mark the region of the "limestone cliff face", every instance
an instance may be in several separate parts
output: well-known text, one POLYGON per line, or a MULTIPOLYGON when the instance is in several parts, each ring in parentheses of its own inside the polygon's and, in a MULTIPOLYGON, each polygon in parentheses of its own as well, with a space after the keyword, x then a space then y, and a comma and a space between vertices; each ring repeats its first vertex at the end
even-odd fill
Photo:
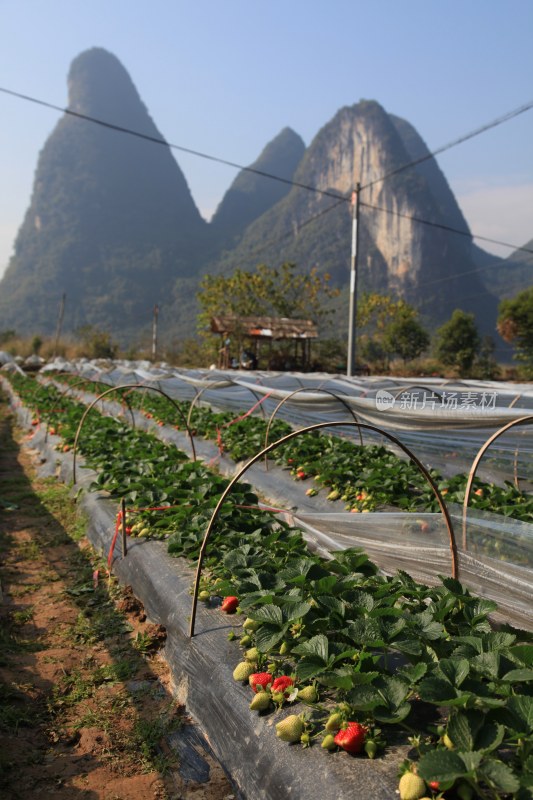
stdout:
MULTIPOLYGON (((494 314, 495 304, 475 274, 465 278, 461 275, 473 269, 470 236, 455 236, 438 225, 458 227, 468 233, 468 228, 443 175, 433 161, 404 171, 400 168, 428 152, 425 144, 409 124, 390 115, 375 101, 362 101, 354 106, 343 108, 319 132, 308 148, 294 177, 296 181, 348 200, 355 185, 360 184, 359 284, 361 289, 397 294, 414 303, 433 322, 444 320, 455 307, 462 307, 488 317, 494 314)), ((261 261, 275 262, 281 259, 295 261, 303 268, 313 265, 331 273, 340 286, 347 283, 350 259, 351 207, 349 203, 294 187, 286 198, 248 228, 236 250, 221 263, 227 270, 262 247, 261 261)))
MULTIPOLYGON (((442 273, 449 250, 447 239, 442 233, 417 222, 414 217, 432 222, 439 220, 437 204, 426 179, 419 172, 405 171, 381 180, 412 160, 397 129, 389 115, 377 103, 364 101, 355 106, 342 109, 319 133, 309 149, 309 154, 297 177, 324 190, 335 190, 346 197, 360 182, 360 216, 366 239, 371 241, 386 264, 389 289, 404 293, 413 289, 430 264, 432 276, 436 278, 435 267, 442 273)), ((361 250, 362 262, 371 270, 372 254, 361 250)))
MULTIPOLYGON (((15 253, 0 286, 0 329, 15 328, 20 334, 54 333, 60 296, 67 293, 66 331, 88 324, 113 333, 123 342, 138 341, 149 328, 153 304, 162 304, 159 329, 169 337, 194 335, 198 279, 206 272, 294 261, 302 271, 316 265, 343 290, 349 279, 352 209, 348 198, 360 182, 359 288, 403 296, 420 310, 426 322, 438 325, 457 307, 476 312, 484 330, 494 331, 496 302, 479 280, 470 237, 451 234, 442 225, 469 231, 450 189, 434 159, 404 171, 400 167, 427 154, 427 147, 409 122, 388 114, 375 100, 343 108, 317 134, 307 149, 296 133, 287 127, 267 145, 249 170, 238 174, 209 225, 201 218, 182 172, 169 148, 111 128, 127 128, 155 139, 162 139, 126 70, 112 54, 95 47, 74 59, 68 77, 70 111, 109 123, 103 126, 67 113, 60 119, 39 156, 31 201, 15 242, 15 253), (260 176, 260 171, 324 191, 320 194, 260 176)), ((344 330, 345 302, 336 318, 344 330)))

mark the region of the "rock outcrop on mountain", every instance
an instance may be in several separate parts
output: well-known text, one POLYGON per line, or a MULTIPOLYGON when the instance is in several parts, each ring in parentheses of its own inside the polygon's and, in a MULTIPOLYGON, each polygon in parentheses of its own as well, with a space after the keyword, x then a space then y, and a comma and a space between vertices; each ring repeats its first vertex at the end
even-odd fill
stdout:
POLYGON ((468 227, 443 175, 432 159, 406 171, 400 168, 428 153, 427 148, 414 129, 406 121, 391 116, 375 101, 362 101, 356 105, 341 109, 317 135, 308 148, 295 175, 295 181, 324 191, 322 195, 295 187, 282 201, 248 227, 239 245, 219 261, 216 267, 227 271, 245 263, 295 261, 302 269, 313 266, 328 272, 341 287, 347 283, 351 248, 351 207, 348 200, 353 189, 360 183, 359 280, 361 290, 391 293, 401 296, 416 305, 432 326, 444 321, 456 307, 474 311, 483 330, 494 329, 496 302, 475 273, 468 227), (465 235, 452 234, 446 227, 459 228, 465 235))
POLYGON ((302 271, 314 266, 330 275, 341 291, 336 318, 339 336, 345 332, 352 229, 351 191, 360 183, 358 270, 360 291, 375 291, 401 296, 416 306, 431 328, 446 320, 456 307, 475 312, 482 332, 495 334, 496 300, 480 277, 492 257, 473 245, 466 222, 446 180, 422 139, 407 121, 387 113, 377 102, 365 100, 340 110, 306 148, 299 135, 287 127, 267 145, 252 166, 237 175, 209 224, 200 216, 184 176, 171 151, 157 129, 123 65, 109 52, 95 47, 76 57, 69 72, 69 111, 58 122, 39 156, 31 201, 15 243, 15 252, 0 286, 0 330, 15 329, 22 334, 52 334, 62 293, 68 295, 64 331, 73 331, 86 324, 111 333, 122 343, 137 344, 149 330, 153 304, 161 304, 160 333, 164 339, 195 335, 197 283, 205 273, 294 261, 302 271), (405 165, 420 159, 419 165, 404 170, 405 165), (273 180, 260 173, 273 174, 284 180, 273 180), (90 117, 108 124, 97 124, 81 117, 90 117), (137 131, 138 137, 115 128, 137 131))
MULTIPOLYGON (((196 274, 208 226, 200 216, 183 175, 168 146, 117 131, 67 113, 59 121, 44 146, 37 165, 31 203, 17 237, 14 255, 0 287, 0 314, 3 326, 23 331, 52 332, 56 323, 58 302, 63 292, 67 293, 66 327, 72 329, 89 324, 109 330, 131 331, 150 319, 151 306, 168 295, 177 276, 196 274)), ((79 55, 72 63, 68 78, 69 110, 157 139, 163 139, 143 104, 128 74, 114 55, 96 47, 79 55)))
POLYGON ((221 201, 211 221, 211 227, 221 246, 228 244, 244 232, 245 228, 288 194, 291 180, 305 152, 305 144, 299 135, 287 127, 282 130, 264 149, 257 160, 246 170, 240 171, 221 201), (264 176, 276 176, 271 179, 264 176))

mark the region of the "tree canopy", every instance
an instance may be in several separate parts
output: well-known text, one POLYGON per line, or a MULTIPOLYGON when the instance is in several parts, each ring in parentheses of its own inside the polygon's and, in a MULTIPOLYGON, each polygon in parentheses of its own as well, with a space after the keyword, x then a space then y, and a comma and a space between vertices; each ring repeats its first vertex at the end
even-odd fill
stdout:
POLYGON ((330 312, 326 301, 338 295, 338 291, 329 285, 329 274, 321 275, 315 267, 307 272, 298 272, 296 264, 286 261, 278 269, 259 264, 254 272, 238 269, 230 275, 206 275, 200 283, 198 298, 202 310, 199 319, 200 330, 204 330, 211 317, 223 315, 248 316, 271 316, 309 319, 317 323, 324 319, 330 312))
POLYGON ((497 324, 498 331, 505 341, 515 344, 517 352, 516 359, 524 363, 528 378, 533 375, 533 286, 521 292, 511 299, 505 299, 500 303, 497 324))
POLYGON ((465 312, 460 309, 456 309, 449 320, 437 330, 435 340, 435 355, 443 364, 455 367, 461 375, 466 374, 472 367, 480 346, 480 340, 473 314, 465 312))

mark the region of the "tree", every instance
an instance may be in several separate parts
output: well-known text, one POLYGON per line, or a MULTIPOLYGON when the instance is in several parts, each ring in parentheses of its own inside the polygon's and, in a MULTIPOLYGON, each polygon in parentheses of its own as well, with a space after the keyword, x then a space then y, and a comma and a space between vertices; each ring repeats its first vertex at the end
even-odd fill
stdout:
POLYGON ((455 367, 461 375, 465 375, 471 369, 480 345, 480 341, 475 321, 473 314, 456 309, 453 313, 451 318, 437 330, 435 341, 435 356, 445 365, 455 367))
POLYGON ((505 299, 500 303, 497 324, 498 331, 504 340, 510 343, 515 343, 516 351, 516 359, 524 363, 527 378, 533 376, 533 286, 510 299, 505 299))
POLYGON ((90 325, 80 327, 76 332, 82 343, 83 354, 89 358, 108 358, 112 359, 116 357, 118 349, 118 345, 112 340, 108 332, 99 331, 90 325))
POLYGON ((370 362, 380 370, 388 370, 390 356, 399 354, 405 361, 418 356, 429 345, 429 336, 419 322, 417 311, 404 300, 376 293, 362 295, 358 307, 357 322, 360 335, 358 348, 363 358, 370 362))
MULTIPOLYGON (((200 290, 197 296, 202 310, 198 317, 198 325, 200 334, 205 337, 210 337, 209 326, 211 318, 215 316, 255 317, 264 316, 285 317, 295 319, 308 319, 320 324, 331 312, 327 301, 338 295, 338 290, 329 286, 330 277, 328 274, 320 275, 316 267, 305 273, 298 272, 295 263, 284 262, 279 269, 260 264, 254 272, 236 270, 232 275, 206 275, 200 283, 200 290)), ((240 339, 237 326, 237 338, 240 339)))
POLYGON ((410 360, 417 358, 430 345, 430 339, 429 335, 415 316, 401 316, 386 327, 384 337, 384 342, 387 352, 398 355, 403 359, 404 363, 410 360))
POLYGON ((260 264, 254 272, 237 269, 232 275, 206 275, 200 283, 200 291, 197 296, 202 309, 199 321, 202 326, 213 316, 222 315, 249 316, 273 316, 310 319, 319 324, 330 312, 326 301, 338 295, 338 290, 329 286, 330 276, 326 274, 321 276, 315 266, 307 273, 298 272, 295 263, 284 262, 279 269, 260 264))

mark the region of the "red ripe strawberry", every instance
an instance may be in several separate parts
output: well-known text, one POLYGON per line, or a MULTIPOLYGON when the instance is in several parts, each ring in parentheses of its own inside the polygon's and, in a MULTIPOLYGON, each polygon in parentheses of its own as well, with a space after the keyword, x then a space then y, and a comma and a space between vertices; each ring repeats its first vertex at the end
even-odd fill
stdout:
POLYGON ((267 686, 272 683, 273 679, 272 675, 266 671, 261 673, 253 673, 249 678, 249 683, 252 688, 256 693, 260 690, 264 692, 267 690, 267 686))
POLYGON ((227 613, 234 613, 239 605, 239 601, 237 597, 233 596, 226 596, 223 600, 221 607, 222 610, 227 613))
POLYGON ((362 749, 364 745, 366 736, 366 728, 357 722, 348 722, 346 727, 342 729, 335 735, 334 740, 335 744, 339 746, 346 751, 350 753, 359 753, 362 749))
POLYGON ((298 479, 303 480, 304 480, 307 476, 304 470, 298 470, 296 474, 298 479))
POLYGON ((295 685, 293 679, 288 676, 280 676, 273 681, 271 689, 272 693, 282 693, 287 697, 290 693, 289 689, 295 685))
POLYGON ((429 787, 432 791, 436 792, 440 789, 440 785, 439 781, 433 781, 428 782, 429 787))

